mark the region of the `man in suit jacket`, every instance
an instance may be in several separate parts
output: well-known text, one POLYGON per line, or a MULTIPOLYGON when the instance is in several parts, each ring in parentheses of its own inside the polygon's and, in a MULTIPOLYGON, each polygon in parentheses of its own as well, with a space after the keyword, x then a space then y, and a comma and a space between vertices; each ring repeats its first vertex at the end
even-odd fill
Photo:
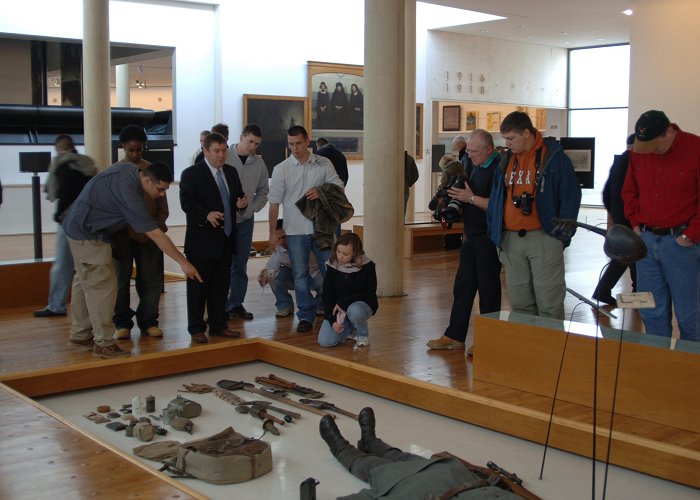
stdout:
POLYGON ((184 170, 181 176, 180 189, 180 200, 182 208, 186 215, 185 255, 194 262, 203 279, 203 283, 187 283, 188 330, 194 343, 208 343, 204 316, 205 306, 208 313, 209 335, 232 338, 241 335, 227 326, 226 301, 229 288, 232 256, 235 248, 236 228, 235 213, 247 207, 248 201, 235 168, 225 163, 227 148, 227 141, 221 134, 211 133, 204 141, 203 150, 204 160, 184 170))

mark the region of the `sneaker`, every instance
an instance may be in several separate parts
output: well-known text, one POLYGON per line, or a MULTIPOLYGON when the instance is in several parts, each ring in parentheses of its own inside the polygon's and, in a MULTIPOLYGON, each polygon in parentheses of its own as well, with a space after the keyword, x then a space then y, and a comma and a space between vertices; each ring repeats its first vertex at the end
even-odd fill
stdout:
POLYGON ((275 313, 276 318, 277 317, 285 317, 291 315, 294 311, 294 307, 287 307, 285 308, 277 309, 275 313))
POLYGON ((145 336, 155 338, 159 338, 163 337, 163 330, 156 326, 152 326, 142 331, 142 335, 145 336))
POLYGON ((313 326, 313 325, 310 321, 304 320, 300 320, 297 327, 296 331, 300 333, 304 333, 312 330, 313 326))
POLYGON ((54 312, 47 307, 39 310, 36 310, 32 313, 34 317, 44 318, 47 317, 63 317, 67 316, 67 312, 54 312))
POLYGON ((356 340, 356 346, 357 348, 366 347, 370 345, 370 342, 369 337, 364 336, 362 337, 357 337, 356 340))
POLYGON ((129 339, 131 338, 130 329, 128 328, 117 328, 115 332, 114 337, 116 340, 124 340, 129 339))
POLYGON ((445 350, 464 349, 465 347, 464 343, 457 341, 443 335, 439 339, 431 340, 426 344, 429 349, 438 350, 445 350))
POLYGON ((228 317, 232 319, 253 320, 253 314, 247 311, 243 306, 239 306, 234 308, 228 312, 228 317))
POLYGON ((123 350, 116 344, 111 344, 106 346, 102 346, 96 343, 93 348, 93 355, 97 357, 109 359, 114 358, 125 356, 129 356, 131 353, 123 350))
POLYGON ((88 339, 70 339, 69 337, 69 345, 71 344, 83 346, 88 347, 91 349, 94 347, 94 341, 92 338, 88 339))

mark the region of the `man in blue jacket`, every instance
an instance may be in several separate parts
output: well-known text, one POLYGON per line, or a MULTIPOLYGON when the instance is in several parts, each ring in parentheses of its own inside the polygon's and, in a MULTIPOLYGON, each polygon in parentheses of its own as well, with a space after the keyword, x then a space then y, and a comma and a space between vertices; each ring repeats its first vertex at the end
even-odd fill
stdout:
POLYGON ((513 312, 563 319, 564 315, 563 304, 566 292, 563 250, 569 245, 572 234, 563 234, 554 229, 552 218, 577 219, 581 198, 581 189, 570 160, 557 142, 545 139, 534 127, 527 113, 516 111, 508 115, 501 124, 500 132, 509 150, 503 156, 495 176, 487 211, 488 235, 499 250, 499 257, 506 271, 506 285, 513 312))

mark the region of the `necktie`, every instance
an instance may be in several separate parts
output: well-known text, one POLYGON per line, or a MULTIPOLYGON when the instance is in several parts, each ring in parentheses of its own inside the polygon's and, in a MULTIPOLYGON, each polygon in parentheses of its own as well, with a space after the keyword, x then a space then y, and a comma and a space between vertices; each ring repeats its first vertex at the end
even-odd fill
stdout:
POLYGON ((224 231, 226 236, 230 236, 232 228, 232 213, 231 200, 227 189, 224 181, 221 169, 218 169, 216 173, 216 178, 218 186, 224 207, 224 231))

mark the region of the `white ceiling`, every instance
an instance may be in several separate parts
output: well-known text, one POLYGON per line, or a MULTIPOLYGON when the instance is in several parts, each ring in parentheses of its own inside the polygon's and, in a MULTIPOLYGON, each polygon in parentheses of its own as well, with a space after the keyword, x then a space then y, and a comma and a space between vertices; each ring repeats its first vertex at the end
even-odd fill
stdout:
POLYGON ((459 26, 440 28, 441 30, 515 41, 568 48, 616 44, 629 42, 630 17, 621 13, 624 9, 636 7, 636 0, 419 0, 428 3, 502 16, 506 19, 459 26))

